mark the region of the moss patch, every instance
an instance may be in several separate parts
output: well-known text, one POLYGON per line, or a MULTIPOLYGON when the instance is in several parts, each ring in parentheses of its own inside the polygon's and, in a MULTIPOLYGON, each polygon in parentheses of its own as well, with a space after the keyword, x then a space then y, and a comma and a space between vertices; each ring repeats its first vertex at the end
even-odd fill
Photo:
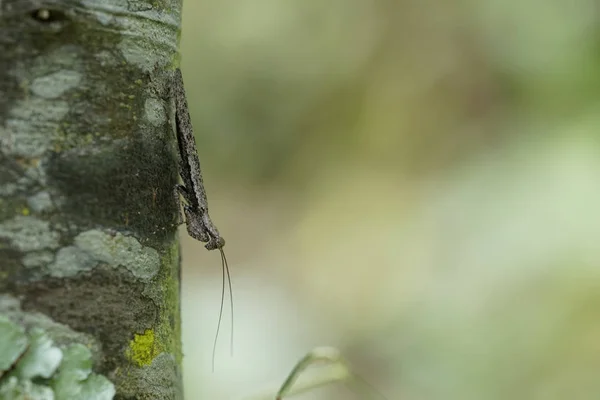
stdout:
POLYGON ((159 314, 159 322, 157 328, 157 334, 159 338, 160 347, 174 356, 180 365, 182 360, 181 339, 180 289, 179 264, 179 244, 175 242, 163 258, 163 266, 171 266, 171 268, 163 268, 159 281, 159 298, 162 303, 163 312, 159 314))
POLYGON ((130 341, 129 347, 127 354, 128 359, 140 366, 149 366, 158 353, 155 338, 155 334, 153 329, 148 329, 142 334, 135 334, 134 339, 130 341))

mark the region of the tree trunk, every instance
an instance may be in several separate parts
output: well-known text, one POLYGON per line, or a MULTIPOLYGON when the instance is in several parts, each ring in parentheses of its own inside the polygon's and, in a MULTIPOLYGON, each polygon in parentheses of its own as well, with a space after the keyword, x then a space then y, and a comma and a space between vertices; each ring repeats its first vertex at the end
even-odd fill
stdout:
POLYGON ((179 246, 176 235, 177 203, 172 191, 178 178, 172 102, 168 87, 176 64, 181 12, 181 0, 5 0, 0 5, 0 398, 12 399, 181 399, 180 286, 179 246))

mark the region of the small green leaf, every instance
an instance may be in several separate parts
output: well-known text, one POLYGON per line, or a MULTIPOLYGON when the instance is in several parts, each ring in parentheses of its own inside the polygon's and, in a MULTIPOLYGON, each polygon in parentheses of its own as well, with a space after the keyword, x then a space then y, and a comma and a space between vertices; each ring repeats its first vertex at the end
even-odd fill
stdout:
POLYGON ((12 322, 7 317, 0 316, 0 338, 3 338, 0 341, 0 377, 2 376, 4 371, 10 369, 27 348, 28 341, 24 330, 12 322))
POLYGON ((28 350, 19 362, 15 373, 19 378, 28 380, 37 377, 50 378, 54 373, 61 362, 62 358, 62 351, 57 347, 53 346, 53 343, 46 333, 39 329, 33 329, 30 334, 30 339, 31 343, 28 350))
POLYGON ((17 377, 13 376, 4 380, 0 386, 0 399, 5 400, 55 400, 53 392, 51 388, 34 384, 30 380, 20 381, 17 377))
POLYGON ((74 344, 64 350, 64 359, 53 381, 53 386, 57 400, 111 400, 115 394, 115 390, 114 385, 103 376, 92 373, 92 362, 90 349, 80 344, 74 344))

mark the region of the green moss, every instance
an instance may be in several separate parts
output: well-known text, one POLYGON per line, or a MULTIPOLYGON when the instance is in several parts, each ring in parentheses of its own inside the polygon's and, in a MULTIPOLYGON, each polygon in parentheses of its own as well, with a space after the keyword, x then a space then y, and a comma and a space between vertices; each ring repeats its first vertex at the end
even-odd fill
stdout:
POLYGON ((179 272, 179 245, 176 241, 161 258, 161 269, 152 288, 145 293, 160 307, 158 322, 155 327, 155 356, 163 352, 173 355, 180 366, 182 360, 181 339, 180 291, 179 272))
POLYGON ((161 257, 161 266, 160 271, 153 283, 143 292, 151 298, 153 302, 159 306, 158 321, 153 329, 146 329, 143 334, 135 334, 126 352, 126 356, 131 362, 140 367, 149 366, 160 354, 165 353, 174 358, 180 367, 182 361, 181 340, 181 324, 180 307, 178 261, 179 257, 179 245, 176 241, 161 257))
POLYGON ((151 364, 153 360, 159 352, 157 350, 154 330, 148 329, 142 334, 135 334, 134 339, 130 341, 129 348, 127 352, 127 357, 133 362, 139 366, 147 366, 151 364))
POLYGON ((180 287, 179 274, 179 243, 177 242, 171 246, 170 250, 163 259, 163 265, 172 266, 171 270, 166 271, 166 276, 161 280, 162 286, 162 297, 164 301, 165 312, 162 314, 158 328, 161 334, 160 336, 166 338, 165 347, 170 353, 174 355, 180 366, 182 361, 181 338, 180 287))
POLYGON ((172 386, 158 385, 151 387, 144 387, 148 397, 138 397, 140 398, 182 399, 181 376, 182 352, 181 347, 180 285, 179 278, 179 242, 172 242, 170 246, 160 253, 160 271, 146 286, 143 293, 157 308, 157 318, 151 329, 147 329, 141 334, 136 334, 130 342, 125 355, 130 362, 132 367, 117 373, 119 377, 119 392, 125 396, 139 395, 140 389, 137 382, 154 382, 158 380, 176 383, 172 386))

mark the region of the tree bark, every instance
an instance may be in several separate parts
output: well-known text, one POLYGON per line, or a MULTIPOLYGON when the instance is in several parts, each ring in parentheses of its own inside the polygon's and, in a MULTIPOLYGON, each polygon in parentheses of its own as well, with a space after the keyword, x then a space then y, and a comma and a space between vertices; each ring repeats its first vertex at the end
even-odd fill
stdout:
POLYGON ((181 399, 180 286, 180 256, 176 232, 178 205, 172 191, 178 178, 172 102, 168 86, 178 59, 177 54, 182 0, 3 0, 0 7, 0 398, 65 399, 181 399))

